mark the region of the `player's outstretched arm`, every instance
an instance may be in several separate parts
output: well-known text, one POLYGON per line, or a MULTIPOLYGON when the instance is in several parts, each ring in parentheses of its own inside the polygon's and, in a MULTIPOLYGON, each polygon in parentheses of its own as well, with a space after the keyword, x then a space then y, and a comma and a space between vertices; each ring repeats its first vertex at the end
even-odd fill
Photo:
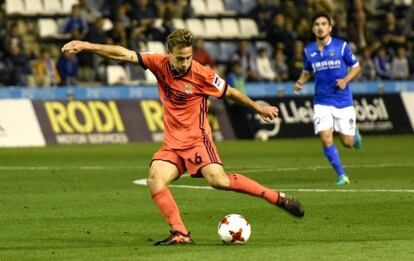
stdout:
POLYGON ((76 41, 71 41, 65 44, 62 48, 62 52, 67 52, 71 53, 76 54, 80 52, 85 51, 96 53, 103 56, 107 58, 135 63, 138 63, 138 58, 136 52, 127 49, 121 46, 97 44, 84 41, 74 40, 76 41))
POLYGON ((245 106, 249 107, 252 109, 261 116, 264 120, 268 122, 272 120, 274 118, 278 116, 279 111, 277 107, 268 105, 262 105, 255 102, 235 88, 229 86, 226 92, 225 97, 245 106))

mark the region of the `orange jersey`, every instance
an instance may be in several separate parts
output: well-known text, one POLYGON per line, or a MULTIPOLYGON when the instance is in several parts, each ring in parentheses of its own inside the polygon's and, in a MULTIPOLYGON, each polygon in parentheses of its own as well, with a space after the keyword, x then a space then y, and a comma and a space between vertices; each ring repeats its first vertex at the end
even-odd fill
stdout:
POLYGON ((211 130, 207 118, 207 113, 208 109, 207 102, 208 96, 223 97, 227 88, 226 82, 217 75, 211 68, 203 66, 197 62, 193 60, 190 69, 186 74, 179 76, 175 75, 170 65, 168 55, 145 53, 137 53, 140 65, 145 69, 149 69, 157 78, 160 98, 164 108, 164 125, 165 145, 173 149, 185 149, 193 147, 196 143, 211 140, 211 130))

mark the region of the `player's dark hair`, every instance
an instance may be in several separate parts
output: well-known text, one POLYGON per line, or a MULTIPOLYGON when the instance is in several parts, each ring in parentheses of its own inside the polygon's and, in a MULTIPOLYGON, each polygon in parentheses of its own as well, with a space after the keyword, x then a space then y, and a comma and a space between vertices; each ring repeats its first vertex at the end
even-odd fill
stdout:
POLYGON ((167 48, 169 52, 172 52, 174 47, 180 47, 178 48, 188 47, 192 46, 195 40, 195 36, 189 30, 185 29, 179 29, 168 35, 166 45, 167 43, 167 48))
POLYGON ((328 21, 329 25, 332 25, 332 18, 328 13, 324 12, 318 12, 312 16, 311 21, 313 27, 314 22, 319 18, 321 17, 325 17, 328 21))

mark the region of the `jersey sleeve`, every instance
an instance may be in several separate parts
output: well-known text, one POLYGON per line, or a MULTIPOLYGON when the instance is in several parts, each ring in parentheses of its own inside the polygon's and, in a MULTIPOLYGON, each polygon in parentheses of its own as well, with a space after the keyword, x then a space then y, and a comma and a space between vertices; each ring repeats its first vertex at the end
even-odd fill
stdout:
POLYGON ((228 83, 212 70, 212 69, 208 68, 205 72, 205 88, 203 88, 203 93, 209 96, 212 96, 220 98, 224 97, 224 93, 225 94, 228 87, 228 83))
POLYGON ((162 59, 163 61, 164 55, 151 53, 147 52, 137 52, 138 61, 142 68, 146 70, 147 69, 148 69, 156 75, 157 71, 161 70, 160 66, 161 66, 162 62, 161 64, 162 59))
POLYGON ((303 60, 304 64, 303 71, 310 72, 312 72, 312 66, 310 61, 309 58, 307 49, 305 48, 303 52, 303 60))
POLYGON ((344 44, 342 50, 342 54, 345 64, 349 67, 353 67, 359 64, 359 63, 354 54, 353 54, 351 49, 348 43, 344 42, 344 44))

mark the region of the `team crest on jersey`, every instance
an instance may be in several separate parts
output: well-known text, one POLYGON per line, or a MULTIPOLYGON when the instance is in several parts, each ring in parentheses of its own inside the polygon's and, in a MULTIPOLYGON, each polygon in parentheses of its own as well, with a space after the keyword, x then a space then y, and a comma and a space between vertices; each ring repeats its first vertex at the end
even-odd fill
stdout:
POLYGON ((184 90, 186 94, 192 94, 193 92, 191 86, 192 85, 186 84, 184 86, 184 90))
POLYGON ((330 51, 329 49, 329 56, 333 57, 335 55, 335 51, 331 49, 330 51))

